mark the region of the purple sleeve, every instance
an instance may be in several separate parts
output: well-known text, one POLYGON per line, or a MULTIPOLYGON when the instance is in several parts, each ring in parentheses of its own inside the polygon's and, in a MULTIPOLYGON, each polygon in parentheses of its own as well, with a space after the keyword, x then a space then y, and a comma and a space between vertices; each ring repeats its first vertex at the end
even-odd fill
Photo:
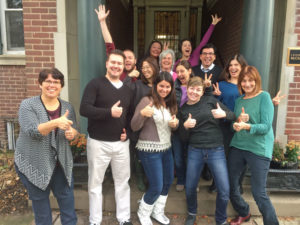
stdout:
POLYGON ((201 50, 203 46, 207 44, 211 36, 213 31, 214 31, 215 25, 211 24, 207 31, 206 32, 200 43, 197 47, 192 53, 189 59, 189 61, 192 67, 195 66, 197 66, 199 63, 200 50, 201 50))

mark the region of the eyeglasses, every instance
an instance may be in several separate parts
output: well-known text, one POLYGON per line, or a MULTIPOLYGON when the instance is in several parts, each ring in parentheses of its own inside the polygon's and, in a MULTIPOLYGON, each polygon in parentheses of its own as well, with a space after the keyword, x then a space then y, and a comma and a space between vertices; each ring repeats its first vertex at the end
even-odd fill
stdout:
POLYGON ((144 70, 153 69, 149 66, 144 66, 140 69, 144 70))
POLYGON ((52 84, 56 86, 60 85, 62 83, 60 81, 56 81, 47 80, 43 81, 49 86, 52 84))
POLYGON ((212 56, 216 54, 212 53, 201 53, 202 55, 207 56, 212 56))

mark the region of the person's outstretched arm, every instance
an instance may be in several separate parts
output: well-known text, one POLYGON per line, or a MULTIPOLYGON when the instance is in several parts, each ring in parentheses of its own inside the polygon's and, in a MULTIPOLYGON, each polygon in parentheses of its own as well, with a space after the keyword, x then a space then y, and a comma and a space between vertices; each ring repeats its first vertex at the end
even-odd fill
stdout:
POLYGON ((96 8, 95 11, 97 13, 99 22, 103 37, 105 43, 113 43, 113 41, 111 35, 109 31, 106 23, 106 19, 108 16, 110 12, 109 9, 106 13, 105 5, 99 5, 98 12, 96 8))

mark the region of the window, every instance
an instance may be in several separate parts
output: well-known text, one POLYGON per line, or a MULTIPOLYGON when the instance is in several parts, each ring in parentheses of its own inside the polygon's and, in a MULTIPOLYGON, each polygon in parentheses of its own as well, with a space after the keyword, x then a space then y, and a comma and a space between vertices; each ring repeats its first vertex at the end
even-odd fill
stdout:
POLYGON ((0 0, 0 28, 1 26, 0 34, 1 32, 0 41, 0 54, 24 54, 24 40, 23 21, 23 17, 22 0, 0 0))

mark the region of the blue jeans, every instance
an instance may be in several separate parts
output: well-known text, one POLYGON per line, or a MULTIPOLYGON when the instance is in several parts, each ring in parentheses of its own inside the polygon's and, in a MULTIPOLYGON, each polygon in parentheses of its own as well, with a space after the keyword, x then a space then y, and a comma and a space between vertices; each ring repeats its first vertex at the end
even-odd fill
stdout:
POLYGON ((184 185, 186 180, 186 164, 185 160, 186 144, 181 141, 180 138, 178 134, 173 134, 171 139, 172 143, 172 149, 174 157, 175 167, 176 174, 177 178, 177 184, 184 185))
POLYGON ((204 165, 206 162, 213 176, 217 189, 216 208, 215 215, 215 219, 217 224, 221 224, 227 219, 227 215, 226 211, 229 198, 229 181, 228 176, 226 159, 223 146, 218 147, 214 148, 204 149, 197 149, 189 145, 188 150, 187 164, 186 181, 186 195, 188 207, 188 213, 196 216, 197 210, 197 194, 196 190, 200 177, 204 165))
POLYGON ((260 156, 254 154, 248 151, 242 150, 232 147, 229 153, 228 164, 229 175, 230 183, 230 199, 234 209, 238 212, 239 216, 245 217, 250 213, 249 209, 249 205, 245 202, 241 195, 239 191, 239 178, 247 163, 251 173, 251 188, 252 194, 261 213, 263 217, 264 225, 279 225, 275 210, 266 192, 266 185, 268 170, 269 172, 270 159, 260 156))
POLYGON ((32 206, 35 218, 35 225, 52 225, 52 215, 49 198, 50 188, 57 200, 59 206, 61 217, 61 221, 62 225, 76 225, 77 221, 77 217, 75 212, 74 203, 73 184, 73 180, 70 188, 68 184, 63 171, 60 166, 56 166, 50 182, 45 192, 34 185, 28 180, 26 176, 21 173, 16 166, 16 170, 19 176, 21 181, 27 190, 30 200, 32 200, 32 206))
POLYGON ((149 183, 149 186, 143 198, 146 203, 150 205, 154 204, 154 203, 160 195, 166 196, 173 181, 174 177, 174 168, 172 152, 171 148, 167 150, 162 152, 152 152, 138 151, 139 156, 149 183))

